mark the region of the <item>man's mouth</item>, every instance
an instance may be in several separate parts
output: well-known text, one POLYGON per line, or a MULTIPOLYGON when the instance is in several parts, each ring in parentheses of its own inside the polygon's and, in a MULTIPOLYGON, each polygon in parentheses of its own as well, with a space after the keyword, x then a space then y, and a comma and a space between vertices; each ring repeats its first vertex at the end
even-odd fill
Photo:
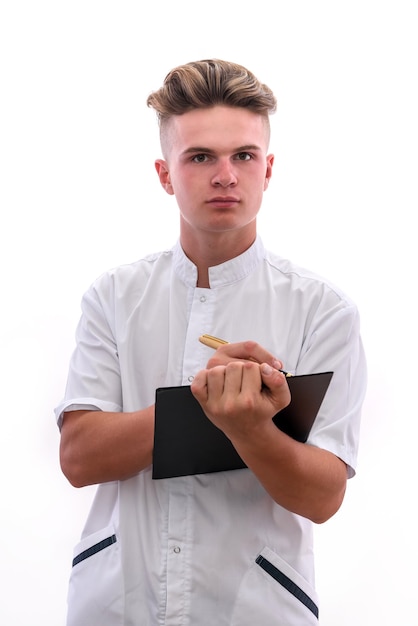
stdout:
POLYGON ((214 206, 227 208, 231 207, 235 205, 240 201, 238 197, 232 196, 217 196, 208 200, 208 204, 210 204, 214 206))

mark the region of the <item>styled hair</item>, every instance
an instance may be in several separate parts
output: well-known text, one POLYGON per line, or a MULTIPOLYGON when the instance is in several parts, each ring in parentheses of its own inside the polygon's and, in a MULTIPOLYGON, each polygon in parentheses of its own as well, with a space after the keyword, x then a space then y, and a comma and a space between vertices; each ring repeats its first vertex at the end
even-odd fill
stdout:
POLYGON ((147 105, 156 111, 160 126, 172 116, 181 115, 194 109, 203 108, 209 108, 218 105, 244 108, 261 115, 268 119, 268 115, 275 112, 277 103, 274 95, 270 88, 263 84, 246 68, 237 64, 217 59, 192 62, 176 67, 168 73, 161 88, 151 93, 147 99, 147 105))

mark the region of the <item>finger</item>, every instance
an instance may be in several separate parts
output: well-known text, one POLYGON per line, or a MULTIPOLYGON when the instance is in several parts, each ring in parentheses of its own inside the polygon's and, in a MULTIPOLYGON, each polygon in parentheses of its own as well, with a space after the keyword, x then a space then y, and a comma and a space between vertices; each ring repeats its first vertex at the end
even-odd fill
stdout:
POLYGON ((278 369, 281 369, 282 365, 280 361, 270 352, 258 343, 253 341, 244 341, 243 344, 243 348, 246 354, 248 355, 247 358, 260 364, 265 362, 278 369))
POLYGON ((227 365, 225 369, 224 392, 226 394, 232 394, 237 395, 241 392, 243 379, 244 361, 233 361, 227 365))
POLYGON ((261 389, 262 385, 262 378, 260 370, 260 366, 254 362, 247 361, 243 362, 242 379, 242 390, 252 390, 257 393, 259 393, 261 389))
POLYGON ((194 396, 201 402, 206 401, 208 396, 207 375, 207 370, 200 370, 195 376, 191 384, 191 390, 194 396))
POLYGON ((208 399, 215 400, 215 401, 221 397, 224 391, 225 377, 225 366, 218 366, 207 370, 207 389, 208 399))
POLYGON ((254 341, 244 341, 242 342, 232 343, 219 347, 214 357, 254 361, 260 364, 265 362, 278 369, 282 369, 282 363, 271 353, 258 343, 254 341))
POLYGON ((248 355, 247 359, 255 361, 258 363, 266 362, 272 364, 276 357, 268 351, 262 346, 258 343, 253 341, 246 341, 242 343, 244 351, 248 355))

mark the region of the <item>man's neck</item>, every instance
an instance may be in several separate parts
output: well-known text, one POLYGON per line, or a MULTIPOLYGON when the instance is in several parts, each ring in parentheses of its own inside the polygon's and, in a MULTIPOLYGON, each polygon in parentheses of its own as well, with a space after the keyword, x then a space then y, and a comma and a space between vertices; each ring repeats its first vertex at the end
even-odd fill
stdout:
POLYGON ((208 236, 206 235, 201 241, 197 242, 188 238, 180 236, 180 242, 184 252, 189 259, 196 265, 198 273, 197 287, 206 288, 210 288, 209 273, 209 268, 214 267, 235 258, 245 252, 254 242, 256 236, 254 232, 251 237, 240 237, 235 233, 230 233, 213 233, 208 236))

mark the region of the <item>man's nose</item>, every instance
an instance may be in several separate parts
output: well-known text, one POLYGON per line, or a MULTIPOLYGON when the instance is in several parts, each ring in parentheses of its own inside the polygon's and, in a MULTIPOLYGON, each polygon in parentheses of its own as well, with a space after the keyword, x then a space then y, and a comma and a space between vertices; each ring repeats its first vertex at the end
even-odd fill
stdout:
POLYGON ((216 186, 226 187, 237 184, 237 178, 234 169, 233 165, 230 160, 220 160, 217 165, 216 171, 212 179, 212 184, 216 186))

